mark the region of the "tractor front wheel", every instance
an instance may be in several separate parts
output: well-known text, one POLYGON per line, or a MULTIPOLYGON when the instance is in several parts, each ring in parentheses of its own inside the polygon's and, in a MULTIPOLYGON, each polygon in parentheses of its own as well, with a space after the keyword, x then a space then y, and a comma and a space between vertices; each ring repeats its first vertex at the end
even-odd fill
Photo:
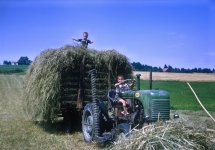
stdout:
POLYGON ((84 107, 84 108, 82 116, 82 130, 84 138, 85 141, 87 142, 91 142, 93 140, 94 134, 94 127, 93 112, 93 105, 94 104, 90 103, 88 104, 84 107))

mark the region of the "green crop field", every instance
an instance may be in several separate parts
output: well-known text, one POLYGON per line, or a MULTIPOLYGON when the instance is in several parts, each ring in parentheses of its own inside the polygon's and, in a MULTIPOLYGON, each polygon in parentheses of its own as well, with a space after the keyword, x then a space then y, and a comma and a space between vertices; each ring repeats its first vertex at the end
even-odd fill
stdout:
POLYGON ((19 73, 24 74, 28 67, 28 65, 0 65, 0 74, 8 74, 19 73))
MULTIPOLYGON (((171 108, 173 109, 192 110, 202 110, 202 109, 198 103, 192 92, 188 86, 186 82, 176 81, 153 81, 153 89, 159 89, 166 90, 170 93, 171 103, 171 108)), ((190 82, 190 84, 207 110, 211 111, 215 111, 215 82, 190 82)), ((143 80, 141 82, 141 88, 144 89, 148 89, 149 87, 149 81, 143 80)))

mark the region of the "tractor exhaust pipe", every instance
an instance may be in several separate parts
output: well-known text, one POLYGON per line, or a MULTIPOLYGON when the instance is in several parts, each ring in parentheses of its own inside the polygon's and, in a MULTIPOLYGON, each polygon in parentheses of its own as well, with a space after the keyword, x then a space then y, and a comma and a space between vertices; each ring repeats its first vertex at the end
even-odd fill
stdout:
POLYGON ((140 90, 140 78, 141 74, 136 74, 136 86, 137 90, 140 90))
POLYGON ((152 66, 150 70, 149 81, 149 89, 152 90, 152 66))

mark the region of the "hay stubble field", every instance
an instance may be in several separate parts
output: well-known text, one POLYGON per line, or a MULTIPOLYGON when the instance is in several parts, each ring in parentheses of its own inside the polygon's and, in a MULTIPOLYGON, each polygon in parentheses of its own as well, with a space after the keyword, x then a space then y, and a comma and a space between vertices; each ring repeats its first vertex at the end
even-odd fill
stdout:
POLYGON ((72 132, 72 134, 66 133, 63 128, 62 121, 56 122, 52 124, 47 123, 43 122, 36 122, 30 121, 23 111, 22 102, 22 97, 24 82, 24 75, 18 75, 14 74, 10 75, 4 75, 0 74, 0 149, 7 150, 15 149, 20 150, 26 149, 39 150, 49 149, 52 150, 66 149, 70 150, 83 149, 98 149, 94 144, 90 144, 83 141, 82 134, 80 128, 76 127, 72 132))
MULTIPOLYGON (((197 81, 202 82, 200 81, 211 82, 215 82, 215 73, 211 74, 213 73, 179 73, 163 72, 153 72, 153 75, 152 73, 153 80, 164 80, 164 81, 168 80, 169 82, 169 80, 178 81, 197 81)), ((144 80, 148 80, 149 78, 149 72, 134 71, 133 75, 137 74, 141 74, 141 79, 144 80)))

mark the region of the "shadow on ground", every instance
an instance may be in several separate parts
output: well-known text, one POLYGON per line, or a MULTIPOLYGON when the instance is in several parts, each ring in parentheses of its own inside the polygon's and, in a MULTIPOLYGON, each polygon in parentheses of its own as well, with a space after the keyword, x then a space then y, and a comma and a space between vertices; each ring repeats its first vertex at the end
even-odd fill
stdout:
POLYGON ((42 128, 47 132, 53 134, 66 134, 70 133, 71 134, 77 132, 81 132, 81 113, 67 113, 63 118, 59 118, 59 119, 53 122, 47 121, 34 122, 34 123, 42 128))

